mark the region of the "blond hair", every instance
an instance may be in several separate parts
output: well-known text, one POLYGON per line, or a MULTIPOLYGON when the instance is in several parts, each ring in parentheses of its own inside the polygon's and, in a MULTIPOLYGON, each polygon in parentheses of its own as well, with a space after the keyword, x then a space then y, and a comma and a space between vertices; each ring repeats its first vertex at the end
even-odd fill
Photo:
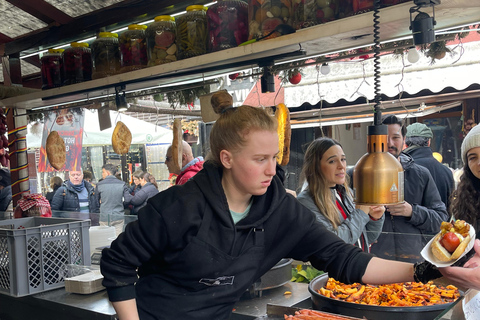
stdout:
POLYGON ((234 109, 231 105, 226 104, 215 109, 216 113, 221 114, 211 130, 210 137, 210 151, 206 159, 213 161, 218 165, 221 166, 220 155, 221 150, 228 150, 232 152, 237 151, 246 144, 246 136, 253 131, 272 131, 276 132, 277 128, 277 123, 272 115, 266 109, 243 105, 234 109))
POLYGON ((211 103, 212 107, 215 112, 215 113, 220 114, 224 108, 229 107, 233 107, 233 97, 226 91, 218 91, 213 94, 211 98, 211 103))

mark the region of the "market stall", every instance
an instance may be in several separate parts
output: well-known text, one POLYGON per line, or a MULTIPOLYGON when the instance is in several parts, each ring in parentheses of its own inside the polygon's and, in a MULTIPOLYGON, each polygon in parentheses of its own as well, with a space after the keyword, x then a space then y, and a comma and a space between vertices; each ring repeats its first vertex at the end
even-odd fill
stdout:
MULTIPOLYGON (((101 178, 101 168, 104 163, 110 162, 120 166, 120 157, 115 154, 111 146, 115 121, 122 121, 132 131, 132 143, 130 151, 127 155, 127 163, 131 172, 141 167, 146 167, 155 177, 159 185, 164 188, 169 185, 168 177, 169 173, 164 163, 165 152, 172 140, 172 133, 170 129, 155 125, 115 111, 109 111, 112 125, 109 129, 100 130, 100 124, 97 110, 84 110, 84 120, 82 150, 82 166, 84 170, 92 170, 96 181, 101 178)), ((28 149, 32 152, 38 153, 42 142, 42 134, 43 126, 41 123, 29 124, 26 140, 28 149)), ((47 192, 50 178, 53 174, 63 176, 62 172, 44 172, 46 173, 37 172, 38 180, 38 190, 47 192)), ((37 162, 40 155, 36 155, 37 162)))
MULTIPOLYGON (((166 96, 180 90, 178 84, 202 86, 206 80, 227 72, 236 72, 242 68, 252 68, 252 76, 262 75, 261 91, 271 91, 273 74, 268 70, 277 64, 288 64, 292 58, 306 58, 307 52, 311 59, 317 56, 326 55, 336 50, 369 45, 372 37, 372 14, 357 8, 355 14, 342 10, 338 20, 331 5, 320 5, 326 1, 313 1, 313 16, 309 16, 303 6, 301 11, 306 14, 300 20, 296 34, 289 34, 259 43, 251 43, 237 47, 240 43, 239 32, 235 33, 235 44, 221 43, 226 37, 216 38, 210 52, 179 61, 174 55, 178 47, 173 44, 172 19, 164 16, 155 21, 155 26, 167 30, 168 34, 155 39, 155 49, 148 53, 155 55, 147 68, 131 68, 125 73, 113 73, 108 76, 66 86, 46 80, 52 89, 0 101, 0 105, 12 109, 28 109, 37 108, 47 111, 77 103, 89 105, 92 98, 102 103, 115 99, 118 109, 125 106, 125 100, 122 105, 119 97, 131 98, 152 93, 166 96)), ((7 304, 8 308, 0 310, 0 318, 13 319, 18 315, 23 318, 34 317, 41 319, 51 318, 54 311, 57 319, 74 319, 70 314, 80 315, 84 318, 113 319, 115 315, 104 291, 85 297, 67 293, 61 288, 21 298, 1 297, 3 305, 7 304), (15 311, 22 308, 21 313, 15 311)), ((262 296, 248 297, 235 304, 231 319, 248 319, 265 318, 265 304, 273 301, 292 308, 287 311, 292 312, 296 307, 313 308, 305 285, 289 282, 264 292, 262 296)), ((101 131, 96 141, 86 142, 90 135, 94 139, 98 130, 94 128, 88 133, 86 126, 98 124, 97 119, 85 120, 85 135, 83 146, 88 147, 85 162, 94 171, 106 161, 115 160, 107 147, 111 142, 111 132, 101 131)), ((479 7, 467 1, 447 1, 438 9, 440 17, 437 27, 448 28, 458 26, 460 22, 469 23, 478 18, 479 7)), ((408 10, 411 4, 401 4, 396 7, 389 4, 382 13, 382 25, 386 27, 381 40, 389 41, 412 33, 408 29, 408 10)), ((158 168, 160 177, 165 148, 173 138, 165 133, 165 142, 152 142, 158 129, 132 125, 129 130, 134 134, 141 133, 137 145, 145 146, 144 152, 152 156, 147 168, 158 168)), ((287 6, 275 7, 268 3, 271 9, 270 15, 288 20, 290 12, 287 6)), ((127 2, 112 10, 101 12, 109 23, 116 24, 116 15, 104 13, 126 12, 127 2)), ((228 29, 216 24, 213 28, 215 34, 237 27, 238 23, 228 23, 228 29)), ((250 3, 260 13, 248 22, 258 20, 263 23, 269 15, 262 16, 258 3, 250 3)), ((118 42, 112 32, 100 32, 97 38, 107 38, 110 43, 118 42)), ((60 24, 67 24, 76 19, 63 12, 60 24)), ((243 7, 242 14, 246 15, 246 2, 237 1, 234 8, 243 7)), ((90 26, 89 21, 79 17, 78 23, 82 29, 75 29, 84 34, 83 27, 80 22, 90 26)), ((162 14, 171 14, 177 7, 171 6, 162 10, 162 14)), ((18 52, 10 46, 8 50, 13 62, 18 52)), ((130 21, 141 12, 135 7, 129 15, 130 21)), ((57 44, 44 39, 51 36, 40 39, 43 46, 57 44)), ((241 33, 245 33, 248 23, 243 23, 241 33)), ((97 24, 89 32, 106 26, 97 24)), ((35 145, 34 140, 29 144, 27 136, 27 148, 35 145)), ((139 149, 131 148, 135 153, 141 153, 139 149)), ((37 14, 45 20, 45 13, 37 14)), ((116 31, 109 24, 108 31, 116 31)), ((98 47, 100 41, 95 41, 94 47, 98 47)), ((63 33, 53 30, 56 36, 63 33)), ((215 9, 220 5, 209 4, 215 9)), ((133 167, 140 162, 134 160, 133 167)), ((225 18, 223 23, 232 22, 225 18)), ((374 38, 379 42, 377 33, 374 38)), ((51 20, 47 25, 54 25, 51 20)), ((221 10, 213 13, 218 15, 221 10)))

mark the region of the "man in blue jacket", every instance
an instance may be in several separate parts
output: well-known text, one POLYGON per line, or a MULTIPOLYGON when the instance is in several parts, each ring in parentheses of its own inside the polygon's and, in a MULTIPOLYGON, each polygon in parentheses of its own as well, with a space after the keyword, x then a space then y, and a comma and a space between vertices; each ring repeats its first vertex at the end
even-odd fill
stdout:
POLYGON ((420 254, 422 249, 432 236, 439 232, 441 222, 450 220, 445 205, 442 201, 439 193, 431 174, 426 168, 416 164, 411 156, 402 152, 405 141, 406 129, 401 120, 393 115, 382 116, 382 123, 388 126, 388 151, 400 161, 404 170, 404 203, 386 206, 385 217, 383 232, 371 248, 371 252, 382 258, 392 259, 409 262, 415 262, 423 260, 420 254))
POLYGON ((53 197, 51 204, 51 210, 58 210, 70 212, 80 212, 77 214, 62 214, 65 217, 84 219, 92 219, 92 225, 98 225, 98 214, 98 203, 95 197, 94 189, 91 184, 83 179, 83 171, 69 171, 69 180, 64 182, 62 186, 58 188, 53 197))

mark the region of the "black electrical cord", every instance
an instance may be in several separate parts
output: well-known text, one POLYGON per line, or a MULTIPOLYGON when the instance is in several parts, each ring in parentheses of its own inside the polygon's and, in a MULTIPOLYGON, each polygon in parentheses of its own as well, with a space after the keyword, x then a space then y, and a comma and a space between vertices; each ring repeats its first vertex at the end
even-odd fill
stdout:
POLYGON ((374 9, 373 18, 374 25, 373 23, 374 53, 373 59, 374 71, 374 92, 375 96, 374 99, 375 103, 374 108, 374 125, 377 126, 382 124, 381 117, 380 104, 381 100, 380 83, 380 31, 379 20, 380 0, 374 0, 374 9))

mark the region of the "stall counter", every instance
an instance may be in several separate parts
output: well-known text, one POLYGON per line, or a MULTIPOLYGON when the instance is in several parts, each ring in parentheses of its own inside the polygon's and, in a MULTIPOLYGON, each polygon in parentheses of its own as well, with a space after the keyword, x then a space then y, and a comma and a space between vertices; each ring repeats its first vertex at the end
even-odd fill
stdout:
MULTIPOLYGON (((4 294, 0 294, 0 320, 7 320, 29 319, 42 320, 83 320, 87 319, 98 320, 117 320, 115 311, 108 299, 106 290, 91 294, 86 295, 70 293, 66 292, 64 288, 60 288, 33 295, 22 297, 14 297, 4 294)), ((266 314, 266 304, 275 304, 289 307, 304 301, 310 301, 310 296, 307 284, 290 282, 285 285, 277 288, 263 291, 261 295, 257 292, 255 297, 249 298, 247 293, 239 302, 235 304, 231 320, 255 319, 266 314)))

